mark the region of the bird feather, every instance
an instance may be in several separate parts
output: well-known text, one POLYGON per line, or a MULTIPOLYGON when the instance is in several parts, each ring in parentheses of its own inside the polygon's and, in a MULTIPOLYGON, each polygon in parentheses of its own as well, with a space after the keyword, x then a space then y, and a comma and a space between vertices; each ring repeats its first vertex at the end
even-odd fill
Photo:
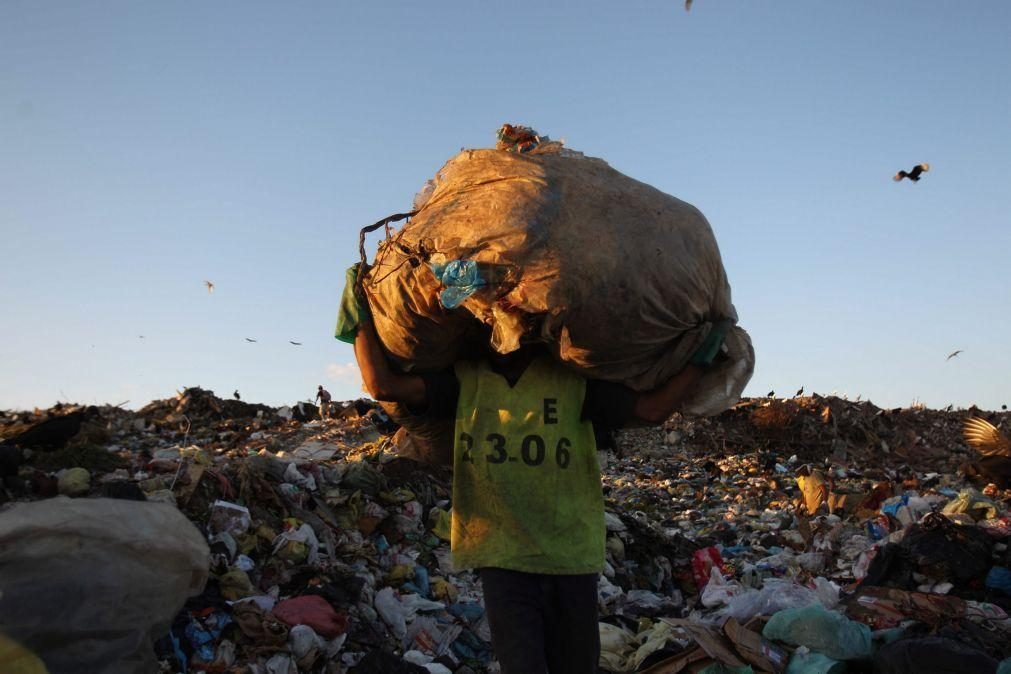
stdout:
POLYGON ((1011 440, 1002 435, 997 428, 985 420, 977 417, 969 417, 963 421, 963 434, 967 443, 974 448, 983 456, 991 456, 998 455, 1011 457, 1011 440))

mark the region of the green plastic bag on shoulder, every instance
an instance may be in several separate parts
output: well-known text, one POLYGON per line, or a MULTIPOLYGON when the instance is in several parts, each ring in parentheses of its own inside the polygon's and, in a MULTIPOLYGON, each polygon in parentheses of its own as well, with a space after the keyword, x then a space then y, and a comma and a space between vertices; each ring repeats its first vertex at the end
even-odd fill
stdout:
POLYGON ((360 263, 356 263, 347 269, 345 276, 345 284, 338 312, 335 334, 336 339, 349 344, 353 344, 361 321, 370 315, 367 306, 362 303, 355 289, 360 263))

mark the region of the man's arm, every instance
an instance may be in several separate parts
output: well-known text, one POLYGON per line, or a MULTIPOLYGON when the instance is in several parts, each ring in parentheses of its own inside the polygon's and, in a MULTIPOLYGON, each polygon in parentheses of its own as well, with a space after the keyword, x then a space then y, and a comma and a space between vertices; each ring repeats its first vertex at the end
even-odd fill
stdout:
POLYGON ((655 389, 637 394, 632 410, 632 417, 645 422, 658 424, 664 422, 688 400, 701 379, 704 369, 700 366, 689 364, 684 369, 661 386, 655 389))
POLYGON ((376 400, 390 402, 402 403, 414 408, 422 408, 427 404, 426 387, 422 377, 397 373, 391 368, 384 349, 380 343, 371 319, 365 318, 360 321, 354 344, 354 350, 366 390, 376 400))

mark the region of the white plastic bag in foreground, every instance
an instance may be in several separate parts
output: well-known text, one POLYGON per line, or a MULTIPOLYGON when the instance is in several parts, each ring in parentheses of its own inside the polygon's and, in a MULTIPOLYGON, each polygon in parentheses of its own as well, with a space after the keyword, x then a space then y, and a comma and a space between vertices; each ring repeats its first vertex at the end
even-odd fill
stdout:
POLYGON ((208 577, 209 549, 204 537, 180 511, 168 504, 109 499, 73 499, 61 497, 19 505, 0 513, 0 631, 39 656, 52 674, 64 672, 88 672, 94 674, 145 674, 157 670, 152 642, 165 635, 187 598, 201 592, 208 577))

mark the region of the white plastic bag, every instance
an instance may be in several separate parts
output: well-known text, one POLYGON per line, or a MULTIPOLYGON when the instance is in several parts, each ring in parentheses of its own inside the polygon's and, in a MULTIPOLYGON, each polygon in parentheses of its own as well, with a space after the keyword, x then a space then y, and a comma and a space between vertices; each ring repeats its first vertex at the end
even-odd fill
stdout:
POLYGON ((73 499, 62 497, 16 506, 0 514, 0 631, 36 653, 51 672, 79 671, 94 674, 146 674, 157 669, 152 643, 165 634, 187 598, 201 592, 208 577, 210 556, 207 543, 193 524, 174 507, 164 504, 112 499, 73 499))

